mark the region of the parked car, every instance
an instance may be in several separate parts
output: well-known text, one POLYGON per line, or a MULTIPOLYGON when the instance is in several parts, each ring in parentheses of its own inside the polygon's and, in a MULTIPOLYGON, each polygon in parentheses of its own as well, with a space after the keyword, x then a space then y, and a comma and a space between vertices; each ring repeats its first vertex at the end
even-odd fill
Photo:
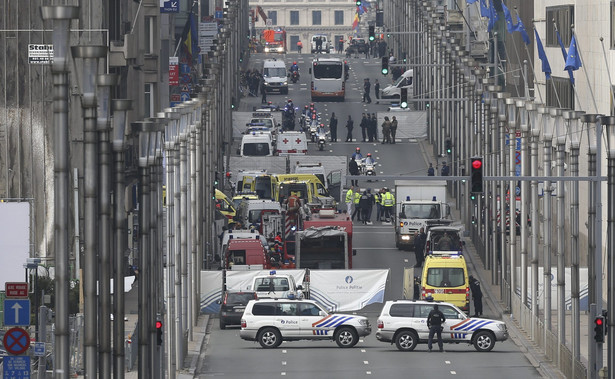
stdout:
POLYGON ((256 293, 252 291, 226 291, 223 293, 222 300, 218 301, 220 305, 219 320, 220 329, 225 329, 227 325, 240 325, 242 316, 247 304, 251 300, 257 299, 256 293))

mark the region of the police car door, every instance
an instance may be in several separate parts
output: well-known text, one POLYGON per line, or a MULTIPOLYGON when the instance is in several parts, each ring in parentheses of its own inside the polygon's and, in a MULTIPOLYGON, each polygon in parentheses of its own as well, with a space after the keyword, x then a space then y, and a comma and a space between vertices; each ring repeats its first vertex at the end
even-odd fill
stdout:
POLYGON ((328 313, 316 305, 311 303, 300 303, 299 308, 301 335, 305 338, 322 338, 322 336, 332 336, 334 328, 330 326, 331 317, 328 313))
POLYGON ((456 308, 448 305, 440 305, 439 309, 443 313, 446 320, 443 327, 442 337, 444 341, 461 341, 470 339, 475 325, 469 322, 472 321, 462 312, 456 308))
POLYGON ((297 302, 277 302, 276 317, 276 325, 279 329, 283 337, 298 337, 300 334, 300 320, 297 311, 297 302))

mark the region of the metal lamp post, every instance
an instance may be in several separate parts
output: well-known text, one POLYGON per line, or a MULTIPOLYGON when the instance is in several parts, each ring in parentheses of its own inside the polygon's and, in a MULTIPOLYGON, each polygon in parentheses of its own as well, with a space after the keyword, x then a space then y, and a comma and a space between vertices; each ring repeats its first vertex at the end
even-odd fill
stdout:
MULTIPOLYGON (((506 249, 506 210, 505 206, 506 196, 506 182, 503 180, 499 180, 499 198, 500 226, 499 232, 500 234, 499 248, 501 259, 501 275, 500 279, 501 289, 501 294, 505 307, 506 311, 510 312, 510 282, 508 276, 508 267, 509 263, 507 258, 506 249)), ((497 154, 497 166, 499 166, 498 172, 499 176, 505 176, 506 168, 506 149, 505 151, 506 139, 507 109, 506 101, 511 95, 506 92, 500 92, 496 94, 497 100, 497 119, 499 124, 497 128, 499 140, 499 150, 500 154, 497 154)), ((512 214, 513 210, 509 210, 509 215, 510 222, 512 225, 512 214)), ((511 238, 514 228, 510 225, 511 238)))
MULTIPOLYGON (((127 113, 132 107, 132 100, 124 99, 114 99, 110 104, 113 112, 112 147, 114 154, 115 169, 114 208, 114 236, 115 234, 113 253, 114 275, 113 301, 114 311, 114 320, 124 320, 125 311, 124 304, 124 290, 125 254, 128 244, 126 231, 127 227, 127 221, 125 205, 125 163, 124 159, 125 149, 125 137, 127 117, 127 113)), ((113 378, 123 378, 125 370, 125 351, 124 344, 125 332, 124 321, 113 323, 113 378)))
MULTIPOLYGON (((84 326, 85 370, 86 376, 93 377, 99 373, 98 366, 98 314, 98 299, 97 295, 99 242, 98 235, 98 161, 97 108, 96 85, 95 80, 97 76, 99 59, 105 57, 107 53, 107 46, 75 46, 71 48, 75 67, 77 60, 81 60, 82 66, 81 73, 74 67, 80 89, 84 124, 84 214, 85 224, 84 235, 85 241, 84 262, 85 266, 84 275, 84 306, 85 322, 84 326)), ((107 314, 102 316, 107 318, 111 316, 107 314)))
MULTIPOLYGON (((551 288, 551 245, 552 237, 551 233, 552 217, 552 204, 551 200, 552 188, 551 189, 552 182, 546 179, 544 183, 543 210, 543 234, 544 242, 543 244, 544 288, 551 288)), ((539 110, 544 112, 541 119, 541 123, 543 147, 543 176, 548 177, 552 175, 551 165, 552 157, 553 120, 550 116, 551 112, 554 108, 540 108, 539 110)), ((545 336, 545 342, 552 325, 552 312, 551 303, 552 305, 551 291, 544 291, 545 303, 544 308, 545 324, 544 328, 545 336)))
MULTIPOLYGON (((56 291, 55 302, 56 321, 55 328, 55 344, 54 353, 56 378, 70 378, 69 303, 69 280, 70 276, 68 227, 69 223, 69 184, 68 167, 69 163, 68 114, 68 75, 69 71, 68 58, 69 37, 71 20, 78 18, 79 8, 75 6, 42 6, 41 13, 43 20, 53 20, 53 30, 52 39, 54 47, 54 57, 52 65, 53 85, 53 113, 54 179, 54 232, 55 278, 54 282, 56 291)), ((80 253, 76 250, 75 255, 80 253)))
MULTIPOLYGON (((507 272, 509 276, 510 292, 508 292, 510 300, 515 292, 517 285, 515 276, 517 263, 516 254, 516 179, 516 146, 517 116, 516 98, 506 98, 507 117, 508 139, 509 146, 508 163, 509 163, 508 174, 510 178, 508 185, 509 201, 508 200, 509 218, 509 262, 510 268, 507 272)), ((512 314, 512 299, 509 303, 512 314)))
POLYGON ((615 321, 613 315, 615 315, 615 291, 612 287, 612 284, 615 279, 615 258, 612 253, 615 249, 615 211, 613 205, 615 202, 615 116, 602 117, 602 125, 606 126, 607 144, 607 160, 608 164, 607 171, 607 204, 612 205, 608 207, 607 244, 607 283, 609 283, 607 290, 608 321, 607 330, 611 331, 608 335, 608 357, 607 366, 609 370, 609 378, 614 377, 613 372, 615 368, 615 354, 613 350, 615 347, 615 337, 613 332, 615 329, 615 321))
MULTIPOLYGON (((531 331, 532 338, 535 340, 537 337, 536 333, 538 316, 538 288, 539 284, 538 269, 539 262, 538 247, 538 235, 539 231, 538 226, 538 180, 531 180, 531 232, 532 236, 531 243, 531 251, 530 258, 532 279, 531 284, 530 296, 532 316, 531 331)), ((540 113, 539 114, 537 103, 529 102, 525 105, 529 115, 529 126, 531 138, 530 145, 530 175, 534 178, 538 176, 538 141, 540 133, 540 127, 541 123, 539 119, 540 113)))
MULTIPOLYGON (((527 253, 528 231, 527 218, 528 220, 528 210, 529 184, 527 180, 523 180, 520 185, 521 203, 520 216, 521 222, 520 227, 521 231, 520 246, 520 278, 521 297, 520 306, 526 305, 527 301, 527 290, 528 286, 527 279, 527 253)), ((519 126, 521 131, 520 172, 520 176, 528 176, 528 136, 530 124, 529 123, 528 111, 526 107, 527 101, 524 99, 517 99, 515 103, 519 117, 519 126)))

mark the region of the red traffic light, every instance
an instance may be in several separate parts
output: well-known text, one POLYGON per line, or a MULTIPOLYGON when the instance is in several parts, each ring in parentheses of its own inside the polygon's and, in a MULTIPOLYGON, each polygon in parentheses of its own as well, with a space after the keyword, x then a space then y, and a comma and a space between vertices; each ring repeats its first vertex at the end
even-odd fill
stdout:
POLYGON ((475 169, 480 169, 482 166, 482 161, 479 159, 477 159, 472 161, 472 167, 475 169))
POLYGON ((160 321, 156 321, 156 325, 155 323, 156 329, 161 329, 162 327, 162 322, 160 321))
POLYGON ((604 321, 602 318, 596 318, 595 320, 595 324, 599 326, 603 325, 604 321))

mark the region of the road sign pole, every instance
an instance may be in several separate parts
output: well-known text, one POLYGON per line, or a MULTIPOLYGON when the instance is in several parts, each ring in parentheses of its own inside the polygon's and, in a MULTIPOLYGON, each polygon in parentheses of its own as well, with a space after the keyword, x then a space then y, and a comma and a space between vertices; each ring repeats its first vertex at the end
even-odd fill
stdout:
MULTIPOLYGON (((39 321, 38 330, 37 345, 41 343, 44 345, 46 341, 46 328, 48 316, 48 310, 46 306, 41 306, 39 312, 39 321)), ((38 379, 45 379, 46 357, 45 351, 43 348, 43 355, 38 357, 38 379)))

